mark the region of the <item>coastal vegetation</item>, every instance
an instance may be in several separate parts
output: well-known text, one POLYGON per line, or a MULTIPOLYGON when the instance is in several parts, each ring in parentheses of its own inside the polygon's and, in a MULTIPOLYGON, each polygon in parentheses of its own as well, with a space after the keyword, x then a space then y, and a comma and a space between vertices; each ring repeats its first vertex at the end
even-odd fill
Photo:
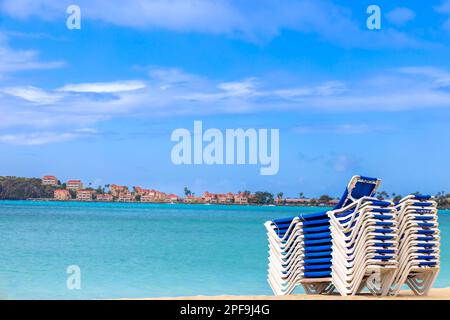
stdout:
MULTIPOLYGON (((88 187, 83 188, 80 180, 71 180, 63 183, 53 176, 47 176, 42 179, 38 178, 29 178, 9 176, 0 177, 0 200, 22 200, 31 199, 96 201, 144 202, 172 202, 195 203, 238 204, 271 205, 314 206, 333 206, 337 203, 338 199, 325 194, 317 198, 307 198, 304 192, 299 192, 297 198, 285 198, 283 192, 279 192, 275 195, 266 191, 257 191, 253 193, 247 190, 240 191, 236 194, 229 193, 225 194, 215 194, 205 191, 202 196, 197 196, 188 187, 184 187, 184 199, 172 194, 168 195, 162 192, 135 187, 128 191, 128 187, 109 184, 92 188, 90 182, 88 187), (43 182, 46 177, 53 179, 50 185, 43 182), (79 189, 69 188, 74 182, 79 184, 79 189), (62 198, 56 196, 56 194, 62 195, 62 198)), ((450 195, 442 191, 434 195, 440 209, 450 209, 450 195)), ((402 199, 402 195, 395 193, 389 193, 385 191, 381 191, 376 194, 377 199, 398 201, 402 199)), ((418 191, 413 194, 420 194, 418 191)))
POLYGON ((0 177, 0 199, 5 200, 22 200, 30 198, 52 198, 54 193, 55 187, 50 186, 46 185, 42 185, 41 179, 33 178, 9 177, 0 177))

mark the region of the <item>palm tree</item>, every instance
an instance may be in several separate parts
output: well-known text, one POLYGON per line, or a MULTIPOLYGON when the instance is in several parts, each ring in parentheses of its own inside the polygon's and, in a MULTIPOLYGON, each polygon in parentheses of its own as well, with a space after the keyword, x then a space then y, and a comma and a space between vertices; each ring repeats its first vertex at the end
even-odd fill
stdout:
POLYGON ((306 198, 305 197, 303 192, 300 192, 299 194, 299 198, 302 199, 306 198))
POLYGON ((193 195, 189 188, 188 187, 184 187, 184 193, 186 197, 189 196, 193 195))
POLYGON ((377 195, 377 197, 379 200, 383 200, 389 197, 389 194, 387 192, 383 191, 382 192, 378 192, 377 195))
POLYGON ((284 192, 283 194, 283 192, 279 192, 278 194, 277 192, 277 197, 280 201, 283 197, 284 192))

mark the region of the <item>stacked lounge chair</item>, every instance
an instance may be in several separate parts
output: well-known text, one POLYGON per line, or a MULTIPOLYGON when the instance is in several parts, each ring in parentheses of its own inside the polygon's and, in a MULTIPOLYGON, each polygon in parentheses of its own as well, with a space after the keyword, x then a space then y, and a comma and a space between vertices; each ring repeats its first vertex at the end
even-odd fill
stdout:
POLYGON ((389 294, 397 295, 402 288, 404 284, 408 285, 416 295, 427 295, 429 291, 432 287, 439 272, 440 244, 440 233, 438 228, 437 215, 437 203, 432 200, 430 196, 418 195, 411 195, 402 199, 396 206, 399 222, 400 220, 399 229, 400 236, 399 243, 399 265, 395 277, 395 282, 389 294))
MULTIPOLYGON (((269 241, 269 258, 268 281, 275 295, 286 295, 292 293, 298 285, 302 285, 307 293, 330 293, 334 288, 331 279, 332 270, 332 243, 329 212, 321 212, 301 215, 297 217, 279 219, 266 222, 265 225, 269 241)), ((381 181, 376 179, 359 176, 354 176, 348 185, 341 200, 331 212, 338 211, 348 207, 365 197, 373 197, 381 181)))
POLYGON ((332 281, 338 292, 343 296, 356 294, 367 288, 373 295, 386 295, 391 287, 397 267, 398 239, 398 232, 395 209, 390 201, 380 201, 374 198, 364 197, 341 210, 329 212, 332 238, 332 258, 333 263, 332 272, 332 281))
POLYGON ((306 214, 291 218, 276 219, 265 223, 269 242, 269 258, 268 281, 275 295, 289 295, 301 284, 307 294, 329 294, 336 291, 342 295, 355 295, 367 289, 374 295, 396 295, 405 283, 418 295, 426 295, 433 284, 439 271, 439 233, 437 221, 437 204, 428 196, 413 195, 405 198, 395 205, 390 201, 381 201, 373 197, 381 183, 379 179, 358 176, 354 176, 348 185, 342 198, 336 207, 327 212, 306 214))

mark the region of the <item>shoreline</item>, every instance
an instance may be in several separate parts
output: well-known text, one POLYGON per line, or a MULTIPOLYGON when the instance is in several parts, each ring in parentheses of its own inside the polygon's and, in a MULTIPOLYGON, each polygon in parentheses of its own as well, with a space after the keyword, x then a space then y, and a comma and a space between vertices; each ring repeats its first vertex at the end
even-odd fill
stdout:
POLYGON ((272 207, 300 207, 309 208, 307 207, 316 208, 331 208, 330 206, 316 205, 287 205, 265 204, 252 203, 250 204, 228 203, 197 203, 175 202, 151 202, 129 201, 98 201, 94 200, 88 201, 82 201, 74 199, 62 201, 63 200, 56 200, 52 198, 29 198, 27 199, 0 199, 0 201, 12 201, 10 202, 18 201, 41 202, 49 202, 72 203, 105 203, 128 204, 141 204, 145 205, 148 204, 163 204, 172 205, 176 204, 181 205, 187 205, 202 206, 200 205, 209 206, 243 206, 272 207))
POLYGON ((242 300, 246 301, 259 300, 287 300, 291 301, 300 300, 450 300, 450 287, 445 288, 432 288, 428 296, 417 296, 410 290, 401 291, 400 295, 393 297, 388 296, 386 297, 376 297, 369 294, 354 296, 348 296, 346 297, 335 294, 336 295, 315 295, 297 294, 286 296, 279 296, 257 295, 247 296, 231 295, 209 296, 205 296, 201 295, 197 296, 171 297, 145 298, 123 298, 118 300, 186 300, 190 301, 217 300, 242 300))
MULTIPOLYGON (((98 201, 94 200, 90 201, 81 201, 74 199, 64 201, 58 200, 51 198, 31 198, 27 199, 0 199, 0 201, 12 201, 10 202, 18 201, 41 202, 49 202, 72 203, 105 203, 112 204, 110 203, 121 204, 140 204, 144 205, 155 204, 179 205, 210 206, 244 206, 268 207, 305 208, 331 208, 330 206, 312 205, 295 205, 259 204, 253 204, 225 203, 197 203, 175 202, 150 202, 128 201, 98 201)), ((438 210, 450 210, 450 207, 438 207, 438 210)))

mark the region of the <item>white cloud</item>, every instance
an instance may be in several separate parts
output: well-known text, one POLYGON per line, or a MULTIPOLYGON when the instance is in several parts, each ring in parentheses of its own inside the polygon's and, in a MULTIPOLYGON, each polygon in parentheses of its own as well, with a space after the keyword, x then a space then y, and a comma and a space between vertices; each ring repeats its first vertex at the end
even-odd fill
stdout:
POLYGON ((251 78, 247 79, 242 80, 244 81, 234 82, 229 82, 219 83, 218 88, 226 92, 231 96, 238 96, 253 95, 251 94, 255 92, 256 83, 254 78, 251 78))
POLYGON ((31 50, 17 50, 10 47, 7 40, 7 36, 0 31, 0 76, 3 74, 12 72, 28 70, 33 70, 48 69, 59 68, 65 65, 65 61, 40 61, 38 56, 38 52, 31 50))
POLYGON ((0 142, 13 145, 32 146, 42 145, 52 143, 57 143, 64 142, 91 135, 91 133, 81 132, 77 131, 75 132, 65 132, 61 133, 55 132, 41 132, 21 134, 0 134, 0 142))
MULTIPOLYGON (((445 15, 450 16, 450 4, 450 0, 445 0, 438 6, 434 7, 435 11, 441 14, 445 15)), ((450 17, 443 23, 443 26, 444 30, 450 31, 450 17)))
POLYGON ((352 168, 356 163, 356 161, 347 155, 341 154, 342 155, 338 155, 334 160, 334 167, 335 171, 340 172, 344 172, 352 168))
MULTIPOLYGON (((259 43, 268 41, 286 29, 314 35, 321 39, 347 47, 358 47, 369 48, 380 47, 395 48, 424 46, 424 43, 410 36, 392 29, 387 29, 379 33, 370 32, 360 24, 360 14, 352 13, 350 9, 326 0, 286 0, 282 2, 272 0, 242 1, 220 0, 141 0, 133 1, 111 0, 78 0, 77 5, 81 6, 83 19, 99 20, 114 25, 136 28, 145 30, 164 29, 179 32, 195 32, 218 35, 224 35, 259 43)), ((31 17, 49 20, 62 19, 66 18, 65 9, 72 2, 64 0, 5 0, 1 3, 0 10, 13 17, 23 19, 31 17)))
POLYGON ((332 134, 340 134, 344 135, 363 134, 374 132, 383 132, 390 131, 394 128, 386 125, 373 124, 361 123, 343 123, 345 124, 327 125, 320 125, 322 124, 314 125, 307 125, 295 127, 292 131, 296 133, 303 134, 315 134, 319 133, 332 134))
MULTIPOLYGON (((175 117, 185 115, 213 115, 270 112, 297 112, 305 110, 339 113, 403 111, 430 108, 450 108, 450 74, 447 70, 429 67, 413 66, 390 70, 386 70, 344 81, 331 79, 317 82, 312 82, 307 79, 293 78, 289 87, 275 87, 272 81, 262 77, 248 77, 241 80, 227 81, 219 81, 173 69, 153 68, 146 79, 95 83, 75 83, 51 90, 30 86, 0 87, 0 133, 2 142, 39 141, 56 142, 60 139, 78 138, 82 134, 95 134, 95 132, 81 131, 86 129, 93 130, 98 122, 122 117, 175 117), (47 135, 48 132, 54 133, 63 132, 63 136, 47 135), (35 135, 39 132, 45 132, 44 136, 35 135), (19 136, 12 133, 21 131, 19 136)), ((353 134, 390 129, 385 127, 362 124, 345 124, 317 127, 297 127, 298 133, 325 132, 343 134, 353 134)))
POLYGON ((443 0, 440 5, 435 7, 435 11, 439 13, 446 14, 450 14, 450 0, 443 0))
POLYGON ((72 84, 68 84, 57 90, 60 91, 64 91, 84 93, 89 93, 87 92, 96 93, 116 93, 121 92, 132 91, 145 88, 146 84, 142 81, 115 81, 117 82, 92 83, 72 84))
POLYGON ((27 86, 25 87, 10 87, 0 90, 0 92, 31 102, 38 104, 50 104, 55 103, 62 99, 62 95, 50 93, 42 89, 31 86, 27 86))
POLYGON ((400 7, 398 7, 387 13, 386 16, 389 22, 397 26, 402 26, 406 24, 408 22, 412 20, 416 17, 416 15, 414 11, 408 8, 400 7))

